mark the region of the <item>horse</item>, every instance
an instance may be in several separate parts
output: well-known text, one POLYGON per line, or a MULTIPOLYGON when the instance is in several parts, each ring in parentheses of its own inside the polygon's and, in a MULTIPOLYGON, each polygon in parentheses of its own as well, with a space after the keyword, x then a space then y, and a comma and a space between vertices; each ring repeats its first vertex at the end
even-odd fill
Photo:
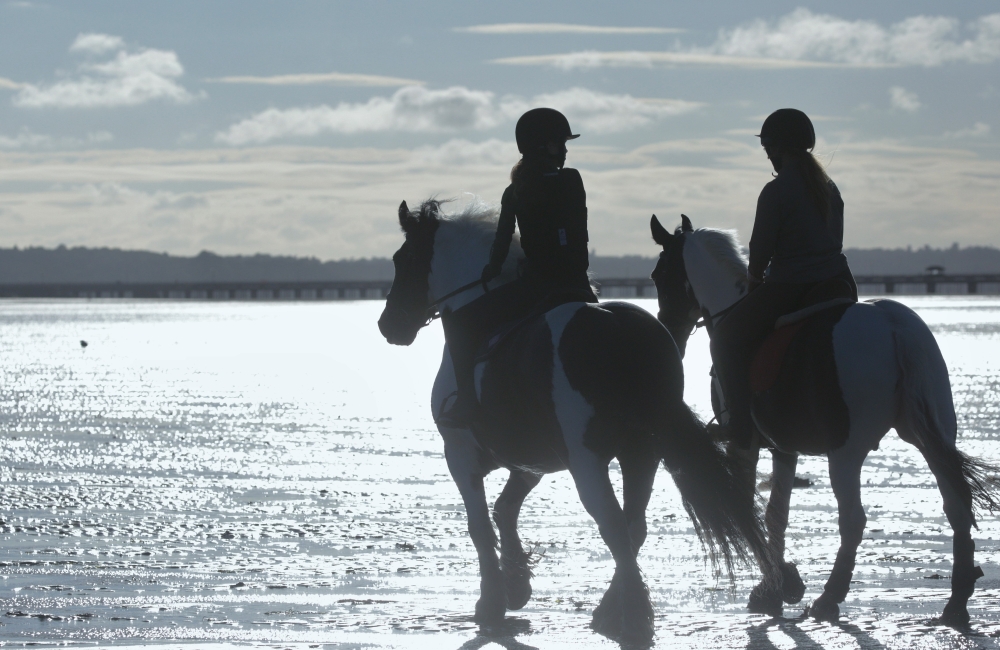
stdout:
MULTIPOLYGON (((779 617, 784 603, 799 603, 806 589, 794 565, 783 560, 790 494, 799 453, 827 454, 831 485, 837 501, 841 544, 824 591, 805 612, 818 620, 836 622, 849 588, 866 520, 860 496, 860 474, 864 460, 891 428, 920 451, 936 479, 953 534, 952 593, 939 620, 950 626, 969 625, 967 603, 983 570, 975 565, 971 528, 976 525, 975 510, 995 511, 999 504, 994 483, 988 474, 998 469, 956 449, 957 424, 947 367, 933 334, 916 313, 896 301, 882 299, 845 303, 819 311, 795 333, 791 346, 772 388, 754 396, 753 415, 758 431, 771 442, 773 461, 772 487, 765 516, 773 565, 761 568, 766 578, 750 592, 749 610, 779 617), (836 435, 815 436, 818 431, 836 435)), ((700 318, 711 336, 715 324, 747 293, 746 264, 734 233, 710 229, 695 229, 687 216, 671 235, 654 215, 651 220, 652 237, 663 248, 652 275, 658 294, 659 317, 682 350, 700 318)), ((713 380, 713 407, 718 415, 724 410, 724 397, 713 380)), ((749 467, 756 468, 759 445, 744 456, 749 467)))
MULTIPOLYGON (((714 566, 721 557, 731 577, 735 563, 766 562, 766 536, 754 486, 739 474, 743 469, 706 436, 704 426, 683 401, 682 359, 668 331, 649 312, 629 304, 569 302, 554 307, 517 325, 476 367, 476 390, 483 415, 471 428, 452 428, 455 423, 440 417, 455 394, 456 383, 447 343, 432 392, 432 413, 442 436, 447 464, 465 505, 469 532, 478 555, 481 584, 473 621, 486 626, 500 625, 507 610, 521 609, 531 597, 529 558, 517 533, 517 521, 522 502, 545 474, 569 469, 584 507, 592 517, 615 562, 614 577, 592 617, 591 628, 609 637, 648 644, 654 636, 653 607, 636 558, 646 536, 645 511, 660 461, 669 470, 714 566), (502 467, 511 472, 492 512, 499 534, 500 559, 484 490, 483 476, 502 467), (623 505, 618 502, 608 475, 609 462, 617 457, 623 477, 623 505)), ((478 280, 496 229, 497 210, 476 202, 455 214, 443 214, 439 201, 427 200, 414 212, 403 201, 397 215, 405 240, 393 257, 394 278, 377 326, 390 344, 411 345, 422 327, 484 295, 489 287, 478 280)), ((495 287, 515 279, 524 254, 516 237, 495 287)))

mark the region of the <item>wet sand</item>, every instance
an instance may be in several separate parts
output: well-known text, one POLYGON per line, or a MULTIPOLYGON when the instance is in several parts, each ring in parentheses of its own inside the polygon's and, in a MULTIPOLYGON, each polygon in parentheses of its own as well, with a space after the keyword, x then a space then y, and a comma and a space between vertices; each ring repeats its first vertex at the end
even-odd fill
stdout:
MULTIPOLYGON (((233 304, 106 301, 5 301, 0 320, 3 388, 0 482, 0 643, 116 647, 164 643, 163 647, 508 648, 616 647, 588 630, 589 618, 614 570, 612 561, 565 473, 546 477, 525 503, 520 534, 538 553, 533 599, 499 630, 480 630, 470 621, 480 581, 459 495, 449 476, 427 403, 440 355, 441 331, 436 324, 407 349, 387 346, 374 327, 381 303, 233 304)), ((822 457, 803 460, 797 473, 814 483, 793 493, 786 557, 797 562, 807 585, 806 598, 779 620, 746 614, 745 601, 755 579, 745 570, 733 585, 707 565, 669 476, 661 470, 648 511, 650 535, 640 556, 657 613, 658 648, 1000 648, 1000 518, 986 516, 975 534, 978 560, 986 572, 970 605, 974 626, 963 632, 933 625, 949 594, 951 538, 932 476, 918 453, 891 433, 864 467, 862 498, 870 519, 840 626, 801 619, 802 607, 821 592, 838 546, 836 508, 822 457)), ((925 298, 908 300, 934 328, 952 372, 964 451, 999 461, 997 364, 1000 360, 1000 299, 925 298)), ((688 401, 707 414, 707 346, 701 331, 687 346, 688 401)), ((487 480, 490 499, 498 495, 506 473, 497 472, 487 480)))

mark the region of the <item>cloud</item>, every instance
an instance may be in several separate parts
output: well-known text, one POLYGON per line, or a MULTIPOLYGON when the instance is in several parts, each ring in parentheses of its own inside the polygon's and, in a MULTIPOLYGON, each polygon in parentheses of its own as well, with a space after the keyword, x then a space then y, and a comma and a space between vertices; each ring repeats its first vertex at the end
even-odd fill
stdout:
POLYGON ((91 145, 109 142, 114 139, 111 133, 104 131, 88 133, 85 138, 62 137, 58 138, 49 135, 32 133, 32 131, 25 129, 15 136, 0 135, 0 149, 15 150, 67 148, 78 147, 82 145, 91 145))
POLYGON ((860 66, 887 65, 910 65, 935 66, 950 62, 987 63, 1000 59, 1000 13, 984 16, 966 25, 969 38, 963 39, 961 24, 957 19, 943 16, 914 16, 885 28, 875 22, 863 20, 849 21, 825 14, 815 14, 801 7, 774 23, 758 20, 732 30, 723 30, 712 48, 715 53, 745 57, 769 57, 798 60, 822 60, 860 66))
POLYGON ((892 86, 889 90, 891 105, 894 109, 897 109, 912 113, 917 111, 922 105, 916 94, 899 86, 892 86))
POLYGON ((278 138, 293 136, 313 136, 323 133, 341 133, 346 134, 387 131, 442 132, 464 129, 486 130, 500 123, 502 116, 497 113, 492 92, 476 91, 457 86, 441 90, 429 90, 419 86, 402 87, 391 97, 375 97, 364 103, 341 103, 334 107, 324 105, 316 107, 284 109, 269 109, 231 126, 227 131, 216 135, 217 141, 232 145, 266 142, 278 138))
MULTIPOLYGON (((46 86, 22 84, 18 93, 13 99, 14 106, 25 108, 99 108, 135 106, 156 100, 164 100, 179 104, 191 102, 196 98, 176 81, 185 72, 174 51, 147 49, 132 53, 119 48, 114 58, 101 62, 85 62, 78 66, 78 76, 46 86)), ((99 34, 84 34, 77 37, 70 50, 95 54, 122 47, 120 37, 99 34)))
POLYGON ((25 85, 11 80, 6 78, 0 77, 0 89, 9 89, 14 90, 21 89, 25 85))
POLYGON ((959 130, 947 132, 943 135, 947 138, 953 138, 957 139, 964 138, 980 138, 988 136, 991 132, 991 127, 987 124, 983 122, 976 122, 973 127, 959 130))
MULTIPOLYGON (((68 156, 60 152, 0 152, 0 164, 17 170, 17 183, 0 184, 0 207, 5 239, 24 245, 79 245, 153 249, 192 255, 205 248, 228 254, 261 252, 317 256, 323 259, 390 255, 401 243, 395 209, 403 198, 412 204, 431 196, 456 197, 467 191, 498 202, 518 154, 510 141, 456 139, 435 147, 376 149, 371 148, 281 147, 237 149, 96 150, 85 156, 68 156)), ((591 243, 603 254, 656 254, 648 232, 648 215, 690 215, 698 227, 737 228, 747 242, 756 198, 772 173, 757 144, 743 137, 657 141, 636 149, 572 146, 569 163, 580 169, 587 189, 591 243)), ((848 246, 893 246, 939 242, 1000 244, 1000 222, 994 217, 1000 200, 1000 162, 959 147, 908 147, 892 140, 841 142, 830 170, 848 205, 845 233, 848 246)))
POLYGON ((124 42, 122 38, 105 34, 93 33, 84 34, 80 33, 68 50, 72 52, 83 52, 97 54, 101 54, 111 51, 117 51, 124 48, 124 42))
POLYGON ((628 35, 680 33, 686 30, 675 28, 651 27, 623 27, 601 26, 555 23, 502 23, 470 26, 466 27, 456 27, 453 31, 459 32, 483 34, 552 34, 556 33, 573 34, 613 34, 628 35))
POLYGON ((578 52, 551 55, 498 58, 495 63, 519 65, 543 65, 566 69, 604 67, 651 67, 655 65, 704 65, 753 68, 840 67, 938 66, 949 63, 990 63, 1000 59, 1000 13, 983 16, 964 25, 956 18, 937 16, 915 16, 886 27, 869 20, 850 21, 826 14, 819 14, 800 8, 774 22, 756 20, 735 28, 721 30, 713 44, 707 47, 686 47, 667 52, 578 52))
POLYGON ((730 56, 701 52, 652 52, 630 51, 606 52, 590 50, 563 54, 518 56, 495 59, 490 63, 507 65, 546 66, 558 68, 563 70, 588 69, 607 67, 635 67, 646 68, 691 65, 761 69, 813 68, 833 68, 850 67, 845 64, 817 61, 803 61, 773 58, 730 56))
POLYGON ((392 97, 374 97, 363 103, 342 103, 337 105, 286 109, 269 109, 232 125, 225 131, 216 134, 216 141, 235 146, 262 143, 285 137, 308 137, 328 133, 353 134, 357 133, 399 131, 430 133, 486 130, 510 123, 531 106, 548 105, 561 110, 589 130, 601 133, 619 132, 640 127, 662 118, 674 116, 697 109, 702 104, 678 100, 634 98, 628 95, 612 95, 579 88, 534 97, 530 101, 516 96, 506 96, 498 101, 492 92, 472 90, 458 86, 442 90, 431 90, 417 86, 401 88, 392 97))
POLYGON ((415 86, 424 85, 422 81, 385 76, 349 73, 306 73, 270 76, 229 76, 205 80, 209 82, 234 84, 283 85, 329 85, 352 86, 381 86, 386 87, 415 86))
MULTIPOLYGON (((597 133, 613 133, 631 130, 645 126, 660 119, 671 117, 694 111, 703 106, 702 103, 680 100, 635 98, 629 95, 606 94, 582 88, 573 88, 565 91, 535 96, 530 105, 549 106, 560 110, 573 120, 574 127, 597 133)), ((525 109, 531 107, 525 104, 525 109)))

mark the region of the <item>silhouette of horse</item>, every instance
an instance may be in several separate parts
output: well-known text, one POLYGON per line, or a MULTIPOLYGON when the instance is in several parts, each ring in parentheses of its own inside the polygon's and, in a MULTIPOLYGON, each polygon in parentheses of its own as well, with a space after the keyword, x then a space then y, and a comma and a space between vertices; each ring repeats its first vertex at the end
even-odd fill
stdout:
MULTIPOLYGON (((594 519, 616 563, 613 581, 593 615, 592 627, 603 634, 646 644, 653 638, 653 609, 636 558, 646 536, 645 512, 657 467, 662 459, 680 491, 685 507, 714 564, 721 557, 732 576, 734 562, 765 561, 766 540, 754 488, 738 473, 743 470, 706 436, 704 427, 683 401, 683 372, 680 356, 666 329, 649 312, 625 303, 590 304, 578 302, 559 305, 511 330, 476 368, 476 386, 484 417, 472 430, 439 426, 448 466, 466 507, 470 535, 479 556, 482 592, 475 608, 475 621, 489 626, 502 622, 507 609, 521 609, 531 596, 528 554, 523 550, 516 527, 520 506, 543 474, 569 469, 585 508, 594 519), (483 477, 501 466, 511 473, 492 513, 499 532, 500 560, 484 491, 483 477), (611 458, 618 458, 623 477, 624 508, 619 504, 607 473, 611 458)), ((458 215, 444 216, 437 201, 429 200, 412 213, 403 201, 398 216, 406 240, 394 255, 395 275, 378 327, 389 343, 408 346, 439 311, 455 310, 485 293, 478 281, 460 288, 470 279, 479 278, 496 229, 496 211, 476 203, 458 215)), ((455 393, 456 384, 447 344, 432 393, 432 411, 436 421, 455 393)), ((497 284, 513 280, 523 253, 516 239, 497 284)))
MULTIPOLYGON (((774 565, 763 568, 765 580, 750 593, 750 610, 780 616, 783 602, 798 603, 805 588, 794 565, 784 562, 784 534, 798 453, 827 454, 832 488, 838 503, 841 544, 825 590, 806 611, 816 619, 836 621, 850 584, 866 520, 860 497, 860 473, 864 460, 891 428, 921 452, 936 478, 953 535, 952 593, 940 621, 960 626, 969 624, 967 603, 982 572, 974 563, 974 545, 970 531, 975 524, 974 507, 994 511, 999 505, 995 487, 986 474, 998 470, 955 449, 957 425, 947 368, 935 339, 925 323, 910 308, 889 299, 839 305, 818 312, 795 332, 773 387, 754 396, 754 419, 759 430, 774 443, 772 489, 765 516, 774 565)), ((732 233, 709 229, 694 230, 686 215, 673 235, 665 230, 654 215, 650 223, 654 240, 664 248, 652 276, 658 290, 659 316, 682 349, 700 316, 712 327, 747 292, 746 264, 732 233)), ((759 448, 751 450, 746 464, 756 467, 759 448)), ((713 404, 720 413, 720 395, 713 395, 713 404)))

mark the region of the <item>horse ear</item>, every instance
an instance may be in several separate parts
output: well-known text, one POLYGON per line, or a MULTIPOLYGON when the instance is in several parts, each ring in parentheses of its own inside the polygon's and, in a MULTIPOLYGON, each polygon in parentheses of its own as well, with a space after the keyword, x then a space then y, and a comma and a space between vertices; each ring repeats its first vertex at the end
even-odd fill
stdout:
POLYGON ((398 216, 401 229, 407 233, 414 223, 414 220, 404 199, 401 203, 398 209, 398 216))
POLYGON ((692 224, 690 220, 686 215, 682 214, 681 216, 682 220, 681 228, 683 232, 693 232, 693 228, 692 224))
POLYGON ((655 214, 651 216, 650 225, 653 240, 658 244, 665 247, 669 244, 673 236, 662 226, 655 214))

